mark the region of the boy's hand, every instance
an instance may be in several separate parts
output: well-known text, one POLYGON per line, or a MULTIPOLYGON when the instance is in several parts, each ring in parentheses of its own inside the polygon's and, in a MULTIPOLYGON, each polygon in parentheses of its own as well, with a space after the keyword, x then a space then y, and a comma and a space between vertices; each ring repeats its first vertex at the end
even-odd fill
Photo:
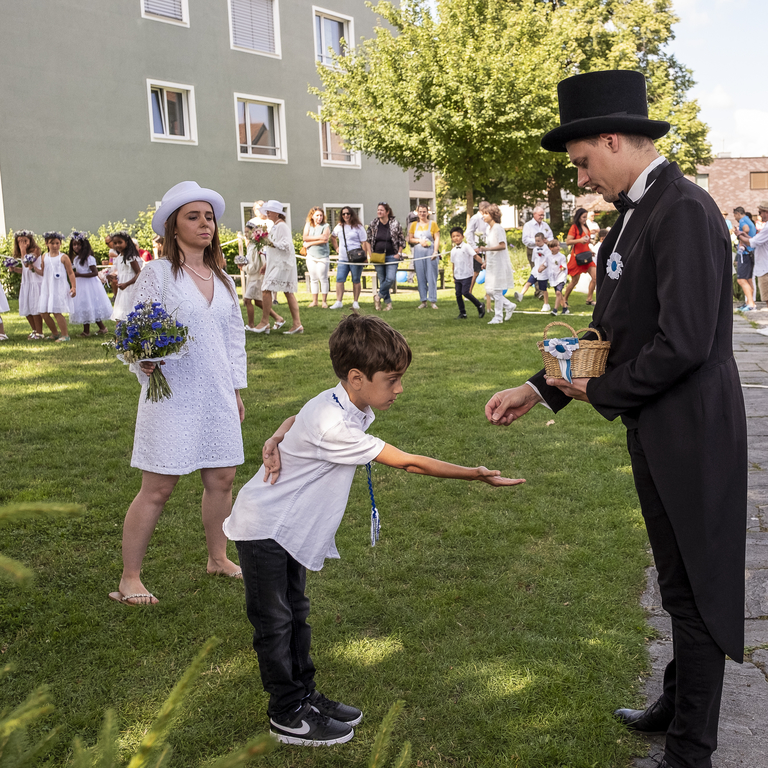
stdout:
POLYGON ((496 470, 490 470, 483 466, 481 466, 476 468, 478 475, 477 479, 494 487, 507 486, 521 484, 527 481, 524 479, 514 479, 501 477, 500 471, 496 470))
POLYGON ((281 460, 277 441, 271 436, 265 443, 262 450, 263 460, 265 469, 264 482, 270 481, 270 484, 274 484, 277 480, 279 476, 281 468, 281 460))

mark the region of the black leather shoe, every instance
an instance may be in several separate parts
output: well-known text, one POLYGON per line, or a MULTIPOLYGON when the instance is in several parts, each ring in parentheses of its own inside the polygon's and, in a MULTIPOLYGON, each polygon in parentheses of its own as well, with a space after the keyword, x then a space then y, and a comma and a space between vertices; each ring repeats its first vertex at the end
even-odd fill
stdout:
POLYGON ((674 717, 674 712, 661 697, 645 710, 619 709, 614 712, 614 716, 630 729, 644 733, 666 733, 674 717))

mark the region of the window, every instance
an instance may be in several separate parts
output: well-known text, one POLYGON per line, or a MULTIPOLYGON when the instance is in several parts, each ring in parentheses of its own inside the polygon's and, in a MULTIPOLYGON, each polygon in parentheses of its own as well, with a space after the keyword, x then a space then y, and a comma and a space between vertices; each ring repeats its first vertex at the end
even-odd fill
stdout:
POLYGON ((695 183, 703 189, 709 192, 709 174, 696 174, 695 179, 695 183))
POLYGON ((189 27, 188 0, 141 0, 141 14, 143 18, 189 27))
POLYGON ((313 8, 315 27, 315 39, 316 61, 329 66, 334 66, 332 55, 344 55, 341 40, 343 39, 348 47, 354 39, 353 21, 351 17, 338 14, 315 7, 313 8))
POLYGON ((197 138, 194 91, 192 86, 160 81, 147 80, 151 137, 152 141, 178 143, 197 144, 197 138))
POLYGON ((347 207, 352 209, 357 215, 361 223, 365 226, 364 211, 362 204, 323 204, 323 208, 325 212, 327 221, 332 231, 341 221, 340 211, 342 207, 347 207))
POLYGON ((320 123, 321 145, 321 164, 326 165, 343 166, 361 168, 361 161, 359 152, 349 150, 344 146, 343 141, 332 129, 329 123, 324 122, 320 123))
POLYGON ((768 189, 768 172, 750 172, 750 189, 768 189))
POLYGON ((286 139, 283 115, 285 103, 281 100, 235 93, 236 119, 238 140, 238 158, 242 160, 251 160, 273 162, 287 162, 286 139))
POLYGON ((229 0, 230 28, 231 48, 261 55, 281 56, 280 44, 278 0, 229 0))

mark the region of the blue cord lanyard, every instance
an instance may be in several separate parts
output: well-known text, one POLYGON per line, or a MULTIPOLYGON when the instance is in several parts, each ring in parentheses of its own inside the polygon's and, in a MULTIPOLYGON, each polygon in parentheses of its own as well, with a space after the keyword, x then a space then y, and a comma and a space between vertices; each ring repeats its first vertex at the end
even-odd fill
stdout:
MULTIPOLYGON (((375 547, 376 543, 380 537, 380 522, 379 513, 375 502, 372 479, 372 467, 370 461, 366 465, 368 487, 371 501, 371 526, 370 530, 371 546, 375 547)), ((343 406, 338 399, 334 392, 332 396, 335 402, 344 410, 343 406)))

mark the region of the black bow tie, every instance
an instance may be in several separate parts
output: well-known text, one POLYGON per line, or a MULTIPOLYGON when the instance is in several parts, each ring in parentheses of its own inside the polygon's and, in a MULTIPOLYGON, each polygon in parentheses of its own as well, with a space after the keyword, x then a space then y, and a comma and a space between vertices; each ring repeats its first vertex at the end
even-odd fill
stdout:
POLYGON ((638 202, 633 201, 626 192, 622 191, 618 194, 618 199, 613 203, 616 209, 621 213, 625 213, 627 210, 634 209, 638 206, 638 202))
MULTIPOLYGON (((637 208, 639 204, 640 200, 636 202, 631 199, 626 192, 621 191, 618 196, 618 200, 613 203, 616 209, 622 214, 629 210, 637 208)), ((670 164, 666 160, 653 169, 647 176, 643 193, 643 195, 648 188, 658 177, 664 168, 670 164)))

